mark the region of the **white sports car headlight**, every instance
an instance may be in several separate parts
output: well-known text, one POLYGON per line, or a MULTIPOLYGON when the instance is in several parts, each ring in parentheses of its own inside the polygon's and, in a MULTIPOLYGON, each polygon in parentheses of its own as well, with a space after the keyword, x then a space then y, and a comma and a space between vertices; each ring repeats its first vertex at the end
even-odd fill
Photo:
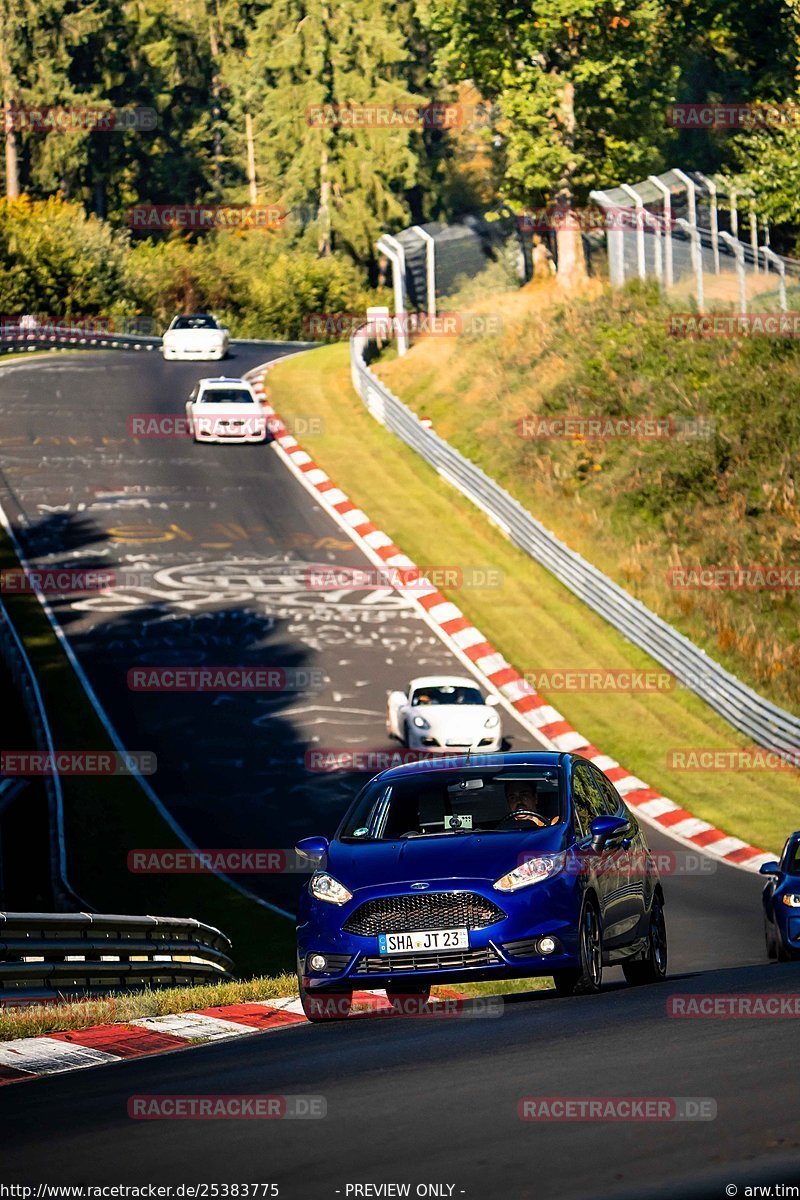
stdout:
POLYGON ((500 724, 499 716, 495 713, 490 713, 485 722, 485 728, 495 728, 500 724))
POLYGON ((310 881, 310 889, 313 895, 318 899, 341 906, 352 899, 352 894, 341 883, 325 872, 315 872, 310 881))
POLYGON ((561 854, 536 857, 527 860, 495 882, 493 886, 496 890, 504 892, 512 892, 553 877, 563 868, 565 857, 561 854))
POLYGON ((413 719, 413 724, 419 729, 426 730, 430 729, 429 722, 424 718, 416 714, 413 719))

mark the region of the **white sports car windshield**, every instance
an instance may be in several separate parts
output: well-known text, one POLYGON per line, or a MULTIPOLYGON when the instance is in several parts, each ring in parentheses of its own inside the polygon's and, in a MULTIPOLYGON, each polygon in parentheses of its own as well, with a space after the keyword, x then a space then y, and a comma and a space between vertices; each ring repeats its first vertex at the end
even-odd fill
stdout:
POLYGON ((194 315, 190 316, 178 316, 173 323, 172 328, 176 330, 187 330, 206 329, 215 330, 219 328, 215 319, 209 315, 194 315))
POLYGON ((216 388, 204 392, 198 402, 203 405, 228 403, 245 404, 251 404, 255 403, 253 396, 246 390, 231 388, 216 388))
POLYGON ((479 689, 467 686, 453 685, 437 685, 426 687, 417 688, 412 695, 411 702, 412 707, 423 705, 484 705, 485 701, 479 689))

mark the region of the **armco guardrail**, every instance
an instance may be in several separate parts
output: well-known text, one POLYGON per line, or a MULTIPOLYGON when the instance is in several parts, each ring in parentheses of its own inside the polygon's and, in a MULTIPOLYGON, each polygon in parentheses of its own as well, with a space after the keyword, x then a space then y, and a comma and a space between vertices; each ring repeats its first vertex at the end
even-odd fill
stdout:
POLYGON ((361 331, 351 339, 351 369, 354 386, 372 415, 424 458, 444 478, 487 514, 513 541, 634 644, 643 649, 734 726, 758 744, 800 762, 800 719, 763 698, 630 594, 565 545, 483 471, 422 423, 370 370, 365 356, 372 340, 361 331))
MULTIPOLYGON (((34 351, 45 349, 116 349, 138 351, 161 350, 162 337, 155 336, 77 329, 66 327, 44 327, 40 329, 21 329, 16 326, 0 323, 0 353, 34 351)), ((271 346, 275 343, 268 339, 233 338, 230 343, 232 350, 239 346, 271 346)), ((319 342, 285 341, 282 345, 304 349, 319 346, 319 342)))
POLYGON ((223 932, 192 919, 79 913, 0 913, 0 1000, 13 1000, 15 993, 45 988, 65 994, 100 992, 114 988, 219 982, 231 978, 230 942, 223 932))
POLYGON ((37 350, 74 347, 78 349, 122 349, 151 351, 160 347, 162 342, 160 337, 143 336, 74 329, 66 327, 23 330, 0 326, 0 352, 37 350))

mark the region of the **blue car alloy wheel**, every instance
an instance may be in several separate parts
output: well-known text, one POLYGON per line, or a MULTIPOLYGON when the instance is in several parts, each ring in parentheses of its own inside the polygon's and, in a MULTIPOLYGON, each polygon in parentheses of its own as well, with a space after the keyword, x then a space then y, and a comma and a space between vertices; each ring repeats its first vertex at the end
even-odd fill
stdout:
POLYGON ((297 965, 300 994, 305 1014, 314 1022, 348 1016, 354 989, 383 989, 394 1004, 406 996, 427 997, 432 986, 551 975, 560 995, 599 992, 605 965, 621 965, 629 984, 663 980, 668 969, 663 887, 640 826, 605 775, 587 760, 561 752, 531 752, 456 757, 393 768, 374 777, 355 798, 332 840, 312 836, 299 842, 296 850, 316 867, 300 898, 297 928, 297 965))

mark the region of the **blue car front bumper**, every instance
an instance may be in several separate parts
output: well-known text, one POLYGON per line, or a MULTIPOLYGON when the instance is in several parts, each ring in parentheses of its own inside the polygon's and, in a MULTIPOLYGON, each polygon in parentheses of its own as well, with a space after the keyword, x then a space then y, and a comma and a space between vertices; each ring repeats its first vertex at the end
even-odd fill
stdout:
MULTIPOLYGON (((304 889, 297 926, 298 972, 306 989, 396 987, 403 983, 453 983, 544 975, 580 966, 578 931, 581 897, 574 880, 556 877, 513 893, 498 893, 487 880, 462 880, 440 884, 424 894, 435 911, 437 895, 474 894, 502 911, 497 920, 481 928, 468 928, 468 949, 381 954, 378 935, 366 936, 344 928, 368 901, 416 895, 399 887, 362 889, 345 905, 339 906, 316 900, 304 889), (323 969, 313 970, 308 959, 317 954, 327 960, 323 969), (539 942, 547 936, 556 944, 549 955, 542 952, 539 942)), ((426 925, 427 929, 449 928, 432 916, 426 925)), ((401 931, 392 926, 388 932, 401 931)))

